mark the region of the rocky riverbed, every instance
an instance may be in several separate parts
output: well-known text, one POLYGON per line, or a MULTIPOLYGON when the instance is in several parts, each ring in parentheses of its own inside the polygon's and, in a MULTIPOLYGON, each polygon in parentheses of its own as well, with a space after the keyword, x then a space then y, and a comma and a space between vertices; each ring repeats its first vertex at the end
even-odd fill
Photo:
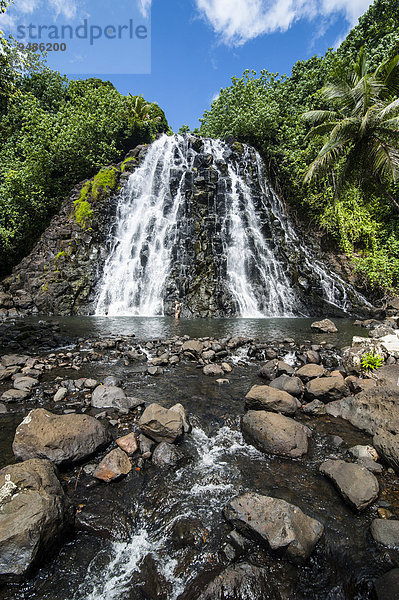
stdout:
POLYGON ((396 440, 399 429, 399 354, 393 345, 397 324, 393 315, 387 321, 361 321, 365 338, 343 349, 331 343, 330 325, 321 323, 321 343, 231 337, 220 339, 180 336, 141 342, 132 335, 85 339, 61 335, 56 326, 37 325, 12 340, 12 322, 3 322, 5 340, 0 369, 0 419, 2 426, 0 465, 0 599, 127 599, 131 600, 280 599, 388 600, 399 597, 399 445, 396 440), (385 365, 369 376, 361 370, 360 357, 372 349, 384 357, 385 365))

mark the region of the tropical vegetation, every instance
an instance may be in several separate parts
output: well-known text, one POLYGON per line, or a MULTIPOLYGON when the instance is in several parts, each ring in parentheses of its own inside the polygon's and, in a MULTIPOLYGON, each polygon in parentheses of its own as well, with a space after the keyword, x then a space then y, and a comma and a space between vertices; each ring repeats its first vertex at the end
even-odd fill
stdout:
POLYGON ((337 50, 330 49, 323 57, 313 57, 295 64, 289 77, 264 70, 258 73, 248 70, 240 77, 233 77, 231 85, 221 91, 201 120, 200 134, 216 138, 232 135, 238 140, 254 145, 263 156, 276 187, 286 201, 293 217, 319 230, 321 240, 326 248, 340 247, 349 257, 369 291, 382 295, 399 287, 399 189, 395 179, 398 169, 398 49, 399 13, 396 0, 376 0, 337 50))
MULTIPOLYGON (((102 166, 122 160, 127 151, 138 144, 151 142, 157 134, 169 130, 164 113, 156 104, 146 102, 142 96, 123 96, 108 82, 97 79, 71 81, 46 67, 45 62, 36 52, 20 52, 14 42, 0 34, 0 275, 5 275, 31 248, 74 185, 98 172, 102 166)), ((4 11, 8 2, 1 0, 0 10, 4 11)))

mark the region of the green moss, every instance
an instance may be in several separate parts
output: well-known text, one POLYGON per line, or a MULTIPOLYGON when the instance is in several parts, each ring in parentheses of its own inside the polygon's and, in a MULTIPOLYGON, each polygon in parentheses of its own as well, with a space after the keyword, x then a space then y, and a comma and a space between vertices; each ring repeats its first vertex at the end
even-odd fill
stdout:
POLYGON ((46 293, 48 290, 48 285, 47 283, 43 285, 42 286, 42 291, 46 293))
POLYGON ((122 174, 126 170, 128 165, 134 162, 136 162, 137 159, 134 157, 130 157, 123 161, 123 162, 121 166, 121 170, 122 174))
POLYGON ((66 256, 66 253, 64 251, 60 251, 55 257, 54 261, 55 261, 56 264, 57 262, 57 261, 66 256))
POLYGON ((112 168, 105 168, 101 169, 97 175, 93 178, 91 193, 93 200, 97 200, 101 193, 107 191, 107 187, 108 188, 113 191, 116 187, 117 181, 117 169, 110 167, 112 168))
POLYGON ((243 154, 244 150, 243 144, 239 142, 234 142, 233 145, 234 149, 240 154, 243 154))
POLYGON ((118 171, 114 167, 109 168, 102 168, 96 176, 90 181, 86 182, 82 188, 81 193, 78 199, 74 201, 74 211, 76 222, 84 229, 89 228, 90 221, 93 215, 93 210, 91 202, 96 202, 102 193, 106 192, 108 188, 109 190, 114 191, 117 185, 117 175, 118 171))

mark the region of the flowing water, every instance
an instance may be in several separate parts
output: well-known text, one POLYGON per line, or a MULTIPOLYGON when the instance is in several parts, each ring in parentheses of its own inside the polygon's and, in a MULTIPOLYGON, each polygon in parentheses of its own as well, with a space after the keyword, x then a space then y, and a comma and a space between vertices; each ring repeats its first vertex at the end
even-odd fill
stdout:
MULTIPOLYGON (((348 291, 353 297, 357 294, 339 276, 329 271, 300 240, 286 217, 283 205, 268 182, 260 156, 252 148, 245 146, 240 160, 232 159, 228 144, 219 140, 204 139, 201 153, 194 149, 189 137, 175 136, 163 136, 150 146, 141 165, 135 170, 121 194, 117 210, 116 223, 110 242, 109 252, 98 288, 98 296, 95 314, 99 316, 161 316, 165 314, 165 299, 172 270, 177 273, 181 289, 191 289, 195 267, 191 236, 196 234, 190 224, 193 219, 193 202, 188 200, 188 185, 202 172, 215 179, 213 200, 208 199, 206 219, 214 219, 215 234, 211 243, 214 263, 219 266, 219 285, 231 299, 237 315, 246 318, 305 316, 310 308, 304 298, 304 293, 294 281, 289 261, 294 260, 317 281, 317 292, 320 302, 343 311, 352 309, 348 291), (199 171, 203 162, 211 164, 207 171, 199 171)), ((359 304, 367 304, 365 299, 357 295, 359 304)))

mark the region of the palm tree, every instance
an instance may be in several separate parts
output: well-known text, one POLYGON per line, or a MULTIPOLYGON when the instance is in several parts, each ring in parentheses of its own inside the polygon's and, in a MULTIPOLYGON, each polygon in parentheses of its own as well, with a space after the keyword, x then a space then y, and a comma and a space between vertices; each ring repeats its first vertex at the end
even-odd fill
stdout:
POLYGON ((386 190, 386 181, 396 181, 399 173, 399 56, 384 61, 372 74, 369 69, 365 53, 362 48, 355 63, 333 83, 326 85, 321 91, 325 99, 336 110, 315 110, 305 113, 301 116, 314 126, 309 135, 328 136, 317 157, 310 166, 305 176, 305 182, 315 179, 338 167, 339 176, 335 184, 336 197, 340 194, 343 185, 350 179, 365 189, 375 184, 381 193, 399 210, 399 202, 386 190))
POLYGON ((157 116, 155 117, 151 115, 153 106, 149 103, 146 102, 144 98, 140 95, 136 96, 129 94, 127 99, 129 115, 134 121, 140 121, 144 122, 153 121, 159 121, 161 117, 157 116))

